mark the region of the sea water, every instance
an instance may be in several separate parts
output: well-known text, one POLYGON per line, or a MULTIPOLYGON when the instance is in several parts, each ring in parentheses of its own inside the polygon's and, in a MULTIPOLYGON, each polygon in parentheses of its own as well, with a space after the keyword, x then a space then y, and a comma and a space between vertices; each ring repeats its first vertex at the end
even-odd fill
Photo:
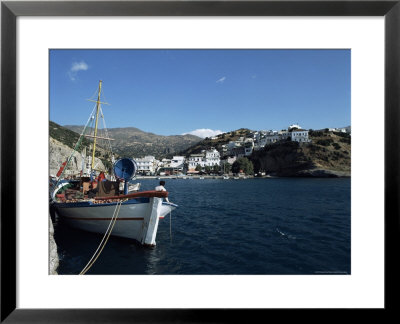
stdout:
MULTIPOLYGON (((264 179, 225 180, 221 179, 174 179, 166 180, 166 188, 169 192, 169 200, 180 206, 160 221, 155 248, 144 247, 134 241, 111 237, 99 258, 86 274, 127 274, 184 275, 203 274, 207 275, 256 274, 351 274, 350 232, 350 178, 324 179, 302 178, 268 178, 264 179)), ((102 235, 90 233, 70 228, 57 219, 54 224, 56 241, 60 258, 59 274, 79 274, 91 257, 102 239, 102 235)), ((154 179, 141 179, 141 190, 153 190, 160 180, 154 179)))

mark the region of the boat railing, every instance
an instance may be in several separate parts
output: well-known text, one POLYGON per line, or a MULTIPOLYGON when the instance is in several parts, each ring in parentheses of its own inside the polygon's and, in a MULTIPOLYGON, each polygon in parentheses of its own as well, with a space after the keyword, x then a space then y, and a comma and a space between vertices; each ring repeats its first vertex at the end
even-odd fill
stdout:
POLYGON ((155 197, 160 198, 167 198, 168 196, 168 192, 166 191, 160 191, 152 190, 150 191, 146 191, 130 193, 126 195, 122 195, 105 197, 94 197, 95 200, 119 199, 124 199, 129 198, 127 199, 142 198, 151 198, 155 197))

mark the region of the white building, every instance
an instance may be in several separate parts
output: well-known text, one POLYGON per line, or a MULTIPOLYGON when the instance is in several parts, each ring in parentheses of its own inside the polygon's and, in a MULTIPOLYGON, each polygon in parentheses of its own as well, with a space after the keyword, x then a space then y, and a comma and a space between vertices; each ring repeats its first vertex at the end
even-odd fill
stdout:
POLYGON ((309 138, 309 131, 301 128, 302 127, 298 124, 293 124, 288 127, 288 131, 287 132, 283 131, 282 134, 287 137, 290 137, 291 141, 296 141, 302 143, 308 143, 312 141, 309 138))
POLYGON ((189 171, 195 171, 195 170, 198 164, 199 165, 203 168, 205 165, 204 166, 205 160, 205 155, 202 153, 198 154, 191 154, 188 159, 188 167, 189 171))
POLYGON ((215 165, 220 165, 220 153, 214 148, 209 149, 211 150, 206 150, 199 154, 191 154, 188 159, 188 167, 189 171, 193 172, 196 168, 198 164, 199 165, 203 168, 207 166, 212 167, 215 165))
POLYGON ((271 130, 267 131, 261 131, 256 133, 255 136, 254 150, 259 150, 268 145, 279 141, 286 140, 290 138, 290 140, 299 142, 304 143, 308 143, 312 141, 309 139, 308 130, 303 129, 297 124, 291 124, 287 130, 275 131, 271 130))
POLYGON ((170 166, 173 170, 173 173, 183 173, 185 166, 185 157, 183 156, 173 156, 172 160, 171 161, 170 166))
POLYGON ((161 175, 174 175, 178 174, 183 173, 185 166, 185 157, 183 156, 173 156, 173 158, 172 159, 168 159, 164 158, 159 164, 158 166, 157 173, 161 175))
POLYGON ((157 168, 158 162, 155 158, 154 156, 146 156, 143 158, 133 158, 136 163, 138 168, 137 172, 146 174, 151 175, 155 174, 157 168))
POLYGON ((205 153, 205 165, 210 166, 219 165, 220 163, 220 154, 215 148, 211 148, 211 150, 206 150, 205 153))
POLYGON ((262 149, 266 145, 274 143, 283 139, 285 139, 285 134, 282 133, 282 131, 278 132, 279 131, 268 130, 270 131, 261 131, 259 135, 258 136, 253 148, 254 150, 258 150, 262 149))
POLYGON ((170 166, 173 168, 179 168, 183 169, 185 161, 185 157, 183 156, 173 156, 172 160, 171 161, 170 166))
POLYGON ((172 162, 170 159, 168 159, 164 158, 164 160, 163 158, 159 164, 159 167, 170 167, 172 162))
POLYGON ((335 127, 334 131, 339 132, 351 134, 351 126, 346 126, 348 127, 336 128, 335 127))
POLYGON ((227 144, 227 148, 228 152, 237 147, 240 147, 242 143, 242 142, 238 140, 236 141, 231 141, 227 144))
POLYGON ((305 143, 308 143, 312 141, 309 138, 308 130, 300 129, 295 129, 290 132, 291 136, 291 140, 294 141, 305 143))

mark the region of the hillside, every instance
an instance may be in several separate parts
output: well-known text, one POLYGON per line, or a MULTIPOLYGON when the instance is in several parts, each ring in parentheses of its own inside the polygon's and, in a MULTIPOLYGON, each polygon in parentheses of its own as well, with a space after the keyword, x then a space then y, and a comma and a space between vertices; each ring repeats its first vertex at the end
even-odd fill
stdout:
MULTIPOLYGON (((331 132, 326 130, 320 131, 310 131, 309 134, 312 143, 306 144, 300 144, 297 142, 287 141, 283 141, 268 145, 261 150, 252 152, 254 153, 248 158, 253 162, 255 173, 264 172, 268 174, 279 176, 308 176, 325 177, 350 176, 351 168, 351 139, 350 135, 343 133, 331 132)), ((223 144, 227 144, 230 141, 234 141, 249 134, 251 130, 245 129, 238 130, 218 135, 213 139, 207 138, 187 149, 180 152, 180 155, 187 156, 198 153, 211 147, 215 148, 221 153, 223 144)))
MULTIPOLYGON (((50 137, 57 140, 58 141, 71 148, 75 148, 74 147, 78 140, 80 136, 80 132, 76 132, 68 129, 54 122, 50 121, 49 122, 49 133, 50 137)), ((90 142, 86 139, 83 139, 82 145, 87 146, 90 142)))
POLYGON ((205 139, 186 149, 180 152, 179 155, 189 156, 191 154, 195 154, 199 153, 203 150, 210 149, 208 148, 213 147, 220 152, 222 151, 222 145, 227 144, 231 141, 236 141, 241 137, 245 137, 250 134, 250 130, 245 128, 244 128, 218 135, 213 139, 209 138, 205 138, 205 139))
MULTIPOLYGON (((51 137, 50 136, 49 147, 49 171, 50 175, 56 175, 61 166, 73 152, 70 146, 66 145, 59 141, 51 137)), ((80 154, 75 154, 71 160, 66 170, 65 175, 77 175, 81 171, 82 165, 82 158, 80 154)), ((106 171, 105 167, 101 160, 95 157, 95 164, 97 169, 106 171)))
POLYGON ((299 143, 290 141, 284 142, 280 142, 268 145, 262 150, 253 152, 251 158, 256 173, 261 172, 278 176, 310 176, 325 177, 350 176, 351 170, 351 139, 348 134, 322 131, 315 132, 310 132, 310 137, 313 143, 300 145, 299 143))
MULTIPOLYGON (((196 144, 201 140, 201 138, 193 135, 175 135, 167 136, 157 135, 153 133, 145 132, 137 128, 131 127, 125 128, 109 128, 108 131, 109 136, 115 140, 112 142, 113 150, 121 156, 136 157, 143 157, 146 155, 152 155, 161 160, 164 156, 175 154, 196 144)), ((64 128, 80 133, 84 127, 82 126, 65 125, 64 128)))
MULTIPOLYGON (((49 121, 49 130, 50 140, 54 140, 58 143, 62 144, 73 150, 80 137, 80 132, 78 133, 74 131, 68 129, 54 122, 49 121)), ((104 148, 98 143, 96 146, 96 152, 95 156, 101 160, 103 165, 107 168, 111 167, 110 156, 109 151, 104 148)), ((91 142, 88 138, 84 138, 78 150, 79 152, 85 147, 89 147, 91 142)), ((62 152, 67 152, 67 150, 63 148, 62 152)), ((118 158, 118 154, 114 154, 115 158, 118 158)), ((64 157, 64 161, 65 160, 69 155, 64 157)))

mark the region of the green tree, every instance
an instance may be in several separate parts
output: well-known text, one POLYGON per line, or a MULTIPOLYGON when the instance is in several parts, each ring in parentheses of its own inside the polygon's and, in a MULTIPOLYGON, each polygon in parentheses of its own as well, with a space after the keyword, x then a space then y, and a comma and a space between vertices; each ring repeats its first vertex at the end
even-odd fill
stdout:
POLYGON ((200 172, 201 170, 202 172, 202 168, 200 164, 198 164, 195 169, 195 170, 200 172))
POLYGON ((254 173, 254 169, 253 164, 251 161, 244 157, 242 157, 238 159, 232 164, 232 172, 234 173, 238 173, 241 171, 245 173, 246 174, 252 174, 254 173))
POLYGON ((213 167, 213 171, 214 173, 218 173, 220 170, 220 166, 217 164, 216 163, 213 167))
POLYGON ((205 165, 205 171, 208 175, 210 173, 211 169, 211 167, 207 165, 206 167, 205 165))
POLYGON ((222 167, 223 172, 225 173, 229 173, 231 170, 231 164, 227 162, 225 162, 222 167))

